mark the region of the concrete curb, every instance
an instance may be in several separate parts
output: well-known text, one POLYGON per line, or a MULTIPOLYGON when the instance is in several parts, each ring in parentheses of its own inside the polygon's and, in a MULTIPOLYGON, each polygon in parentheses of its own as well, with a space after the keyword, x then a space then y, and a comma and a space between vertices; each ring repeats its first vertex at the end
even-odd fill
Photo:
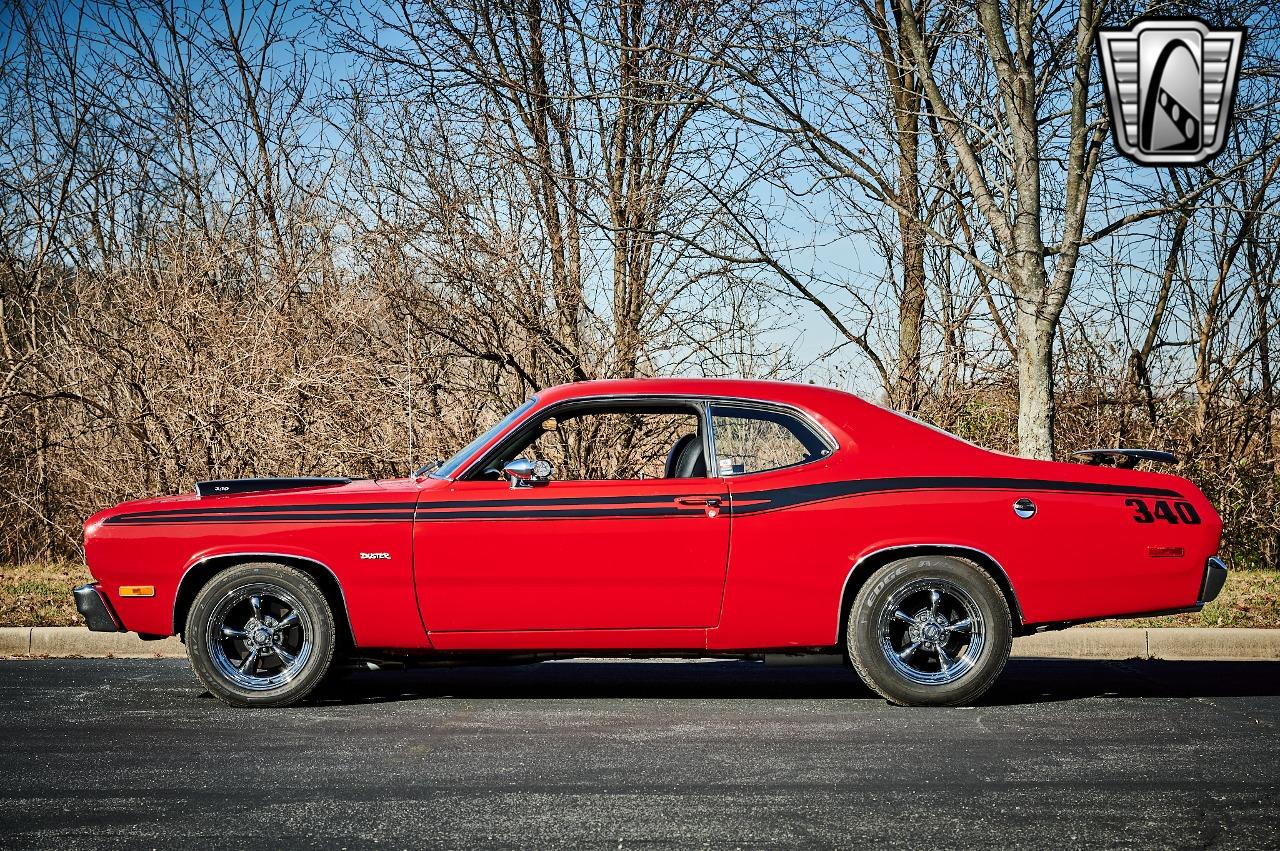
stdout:
POLYGON ((1280 629, 1200 628, 1089 628, 1085 627, 1045 633, 1015 639, 1013 655, 1025 657, 1118 659, 1280 661, 1280 629))
POLYGON ((185 646, 175 637, 146 642, 133 633, 114 633, 92 632, 82 627, 0 627, 0 657, 81 657, 104 658, 168 658, 185 656, 185 646))
MULTIPOLYGON (((1018 638, 1014 642, 1012 656, 1028 658, 1201 660, 1280 660, 1280 629, 1182 628, 1101 628, 1079 627, 1018 638)), ((175 637, 157 641, 144 641, 132 633, 94 633, 82 627, 0 627, 0 657, 59 657, 172 658, 185 656, 185 646, 175 637)), ((773 664, 819 664, 840 659, 835 656, 792 656, 784 654, 766 654, 766 662, 773 664)))
MULTIPOLYGON (((1015 638, 1011 656, 1018 657, 1100 659, 1150 659, 1148 634, 1151 630, 1143 628, 1099 628, 1075 628, 1015 638)), ((1209 630, 1195 630, 1200 633, 1209 630)))

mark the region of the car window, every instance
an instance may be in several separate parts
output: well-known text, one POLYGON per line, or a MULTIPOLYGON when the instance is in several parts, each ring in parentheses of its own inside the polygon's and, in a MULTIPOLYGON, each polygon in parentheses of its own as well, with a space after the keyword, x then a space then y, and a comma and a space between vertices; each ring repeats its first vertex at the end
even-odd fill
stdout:
POLYGON ((590 410, 548 415, 537 424, 535 431, 517 444, 504 449, 499 460, 504 463, 518 457, 550 461, 554 469, 552 477, 555 481, 622 480, 675 477, 705 477, 707 473, 702 451, 700 418, 695 408, 677 409, 668 406, 661 410, 590 410))
POLYGON ((711 412, 719 475, 738 475, 795 466, 829 454, 830 450, 822 439, 795 417, 779 411, 713 405, 711 412))

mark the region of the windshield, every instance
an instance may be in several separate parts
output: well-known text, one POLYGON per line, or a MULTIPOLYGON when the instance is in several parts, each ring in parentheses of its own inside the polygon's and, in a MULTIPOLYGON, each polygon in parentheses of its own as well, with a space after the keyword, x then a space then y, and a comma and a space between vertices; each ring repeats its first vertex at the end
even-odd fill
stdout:
POLYGON ((497 423, 477 437, 470 443, 431 472, 432 476, 438 478, 450 478, 466 460, 476 451, 536 404, 538 398, 534 396, 529 399, 512 411, 497 423))

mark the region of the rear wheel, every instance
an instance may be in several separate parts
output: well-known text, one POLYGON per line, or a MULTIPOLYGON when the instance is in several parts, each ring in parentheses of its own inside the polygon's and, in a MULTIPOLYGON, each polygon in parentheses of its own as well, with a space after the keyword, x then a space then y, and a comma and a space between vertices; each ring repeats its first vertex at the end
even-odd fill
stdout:
POLYGON ((335 619, 321 590, 311 578, 297 569, 276 564, 244 564, 217 574, 197 593, 187 617, 185 635, 190 662, 198 679, 212 694, 232 706, 288 706, 306 698, 325 677, 333 658, 336 642, 335 619))
POLYGON ((872 576, 859 592, 850 611, 847 629, 847 648, 851 662, 864 681, 885 698, 900 705, 952 705, 970 703, 987 691, 1004 668, 1012 643, 1011 615, 1001 589, 984 570, 961 560, 943 555, 907 558, 889 564, 872 576))

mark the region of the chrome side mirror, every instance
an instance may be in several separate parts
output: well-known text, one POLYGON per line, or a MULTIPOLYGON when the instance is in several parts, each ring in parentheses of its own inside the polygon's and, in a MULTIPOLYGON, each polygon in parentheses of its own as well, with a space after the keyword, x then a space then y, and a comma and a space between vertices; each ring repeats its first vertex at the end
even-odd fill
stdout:
POLYGON ((518 458, 507 463, 503 469, 503 473, 510 482, 512 488, 531 487, 534 483, 548 481, 551 477, 553 470, 552 464, 545 460, 532 461, 524 458, 518 458))

